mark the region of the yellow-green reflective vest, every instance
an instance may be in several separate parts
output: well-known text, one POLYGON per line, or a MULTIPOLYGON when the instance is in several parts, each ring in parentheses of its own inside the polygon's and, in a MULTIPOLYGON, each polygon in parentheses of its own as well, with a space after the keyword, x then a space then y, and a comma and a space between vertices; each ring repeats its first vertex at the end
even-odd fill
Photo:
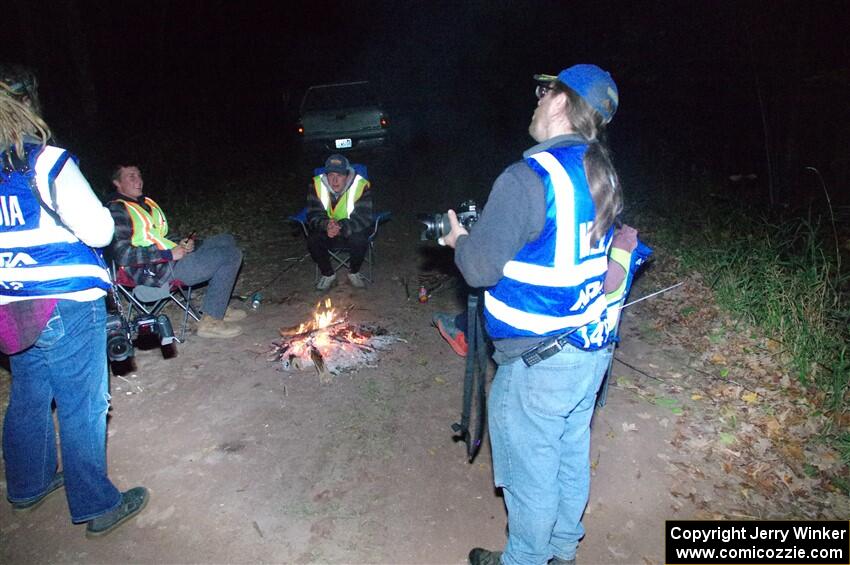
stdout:
POLYGON ((131 244, 136 247, 147 247, 154 245, 160 250, 173 249, 177 245, 166 238, 168 231, 168 222, 161 208, 152 199, 145 197, 144 202, 151 209, 150 213, 138 203, 121 199, 120 201, 124 204, 131 219, 133 230, 131 244))
POLYGON ((317 196, 322 203, 330 218, 337 220, 342 220, 349 219, 355 207, 356 202, 360 199, 364 191, 370 187, 370 182, 358 174, 357 173, 349 187, 340 197, 334 206, 331 195, 334 192, 326 182, 324 175, 318 175, 313 178, 314 186, 317 196))

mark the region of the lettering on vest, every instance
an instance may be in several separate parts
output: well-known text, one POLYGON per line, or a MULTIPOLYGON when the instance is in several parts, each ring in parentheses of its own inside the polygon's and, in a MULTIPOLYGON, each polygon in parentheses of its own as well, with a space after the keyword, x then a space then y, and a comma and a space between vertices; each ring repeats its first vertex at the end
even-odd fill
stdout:
POLYGON ((579 252, 579 258, 584 258, 592 254, 596 254, 604 252, 605 242, 603 238, 598 241, 595 247, 591 247, 591 231, 593 227, 593 222, 583 222, 579 224, 580 247, 579 252))
POLYGON ((4 226, 11 227, 17 225, 25 225, 25 220, 17 196, 12 195, 10 196, 0 196, 0 222, 4 226))
POLYGON ((5 268, 14 268, 23 265, 34 265, 38 263, 28 254, 21 252, 16 253, 10 252, 0 252, 0 267, 5 268))
POLYGON ((603 282, 599 281, 592 281, 581 290, 578 300, 570 307, 570 311, 580 310, 589 304, 603 289, 603 282))
POLYGON ((607 328, 605 323, 592 324, 592 332, 589 333, 589 326, 583 326, 574 333, 582 340, 585 349, 590 347, 592 344, 601 347, 604 342, 606 334, 605 329, 607 328))

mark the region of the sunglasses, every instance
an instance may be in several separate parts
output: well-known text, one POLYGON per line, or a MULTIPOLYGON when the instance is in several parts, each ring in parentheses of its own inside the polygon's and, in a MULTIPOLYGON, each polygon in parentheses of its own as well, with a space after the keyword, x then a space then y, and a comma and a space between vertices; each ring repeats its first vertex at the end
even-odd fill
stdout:
POLYGON ((535 94, 538 99, 542 99, 548 92, 554 89, 554 87, 550 85, 546 84, 538 84, 535 90, 535 94))

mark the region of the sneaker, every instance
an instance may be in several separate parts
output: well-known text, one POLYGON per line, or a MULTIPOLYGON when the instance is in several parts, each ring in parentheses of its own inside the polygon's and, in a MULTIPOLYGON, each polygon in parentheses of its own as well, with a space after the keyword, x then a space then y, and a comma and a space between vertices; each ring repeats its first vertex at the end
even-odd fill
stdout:
POLYGON ((86 537, 90 538, 101 537, 111 532, 119 526, 135 516, 144 509, 149 499, 149 495, 148 490, 144 487, 136 487, 123 493, 120 505, 115 509, 103 515, 97 517, 89 521, 86 530, 86 537))
POLYGON ((468 555, 468 561, 470 565, 500 565, 502 552, 498 551, 491 551, 481 548, 473 548, 468 555))
POLYGON ((243 330, 241 326, 226 321, 222 319, 215 319, 208 315, 204 315, 200 321, 197 328, 197 336, 205 338, 232 338, 242 334, 243 330))
POLYGON ((348 278, 351 285, 356 288, 365 288, 368 282, 365 276, 364 276, 359 272, 355 273, 349 273, 348 278))
POLYGON ((463 357, 467 356, 468 346, 465 333, 458 328, 455 322, 455 317, 449 314, 437 312, 432 316, 432 322, 437 328, 441 335, 458 355, 463 357))
POLYGON ((565 560, 556 556, 550 560, 548 565, 576 565, 576 559, 575 557, 569 560, 565 560))
POLYGON ((237 322, 242 320, 247 317, 247 313, 243 310, 228 306, 222 321, 229 322, 237 322))
POLYGON ((41 505, 54 493, 64 485, 64 476, 62 472, 57 472, 43 494, 25 501, 11 502, 12 506, 13 512, 26 512, 34 510, 41 505))
POLYGON ((337 279, 336 274, 328 276, 321 275, 315 287, 319 291, 323 292, 328 290, 336 284, 337 279))

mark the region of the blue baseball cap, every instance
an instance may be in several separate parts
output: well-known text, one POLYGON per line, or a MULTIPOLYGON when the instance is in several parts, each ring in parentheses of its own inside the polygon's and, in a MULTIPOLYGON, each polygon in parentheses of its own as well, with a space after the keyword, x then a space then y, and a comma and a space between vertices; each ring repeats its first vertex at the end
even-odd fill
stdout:
POLYGON ((603 123, 607 124, 613 117, 617 109, 619 100, 617 87, 610 74, 594 64, 578 64, 563 70, 556 76, 543 74, 534 75, 535 80, 541 82, 552 82, 557 80, 572 89, 586 102, 603 117, 603 123))

